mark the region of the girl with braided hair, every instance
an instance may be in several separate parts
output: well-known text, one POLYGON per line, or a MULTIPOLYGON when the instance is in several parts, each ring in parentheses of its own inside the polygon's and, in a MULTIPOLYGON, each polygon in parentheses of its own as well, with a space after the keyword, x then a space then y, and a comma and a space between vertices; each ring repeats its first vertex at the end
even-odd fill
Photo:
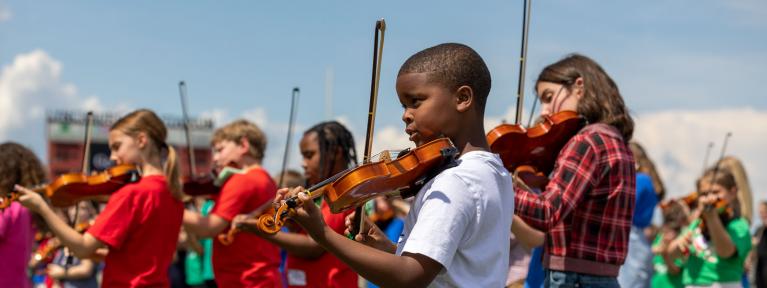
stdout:
MULTIPOLYGON (((271 235, 261 233, 256 227, 257 219, 241 215, 234 219, 233 223, 245 231, 252 232, 281 247, 287 251, 286 272, 288 287, 357 287, 358 277, 349 267, 331 254, 326 252, 322 247, 297 226, 291 227, 290 231, 284 231, 271 235)), ((300 142, 300 151, 302 155, 302 166, 307 187, 311 186, 347 169, 357 165, 357 156, 354 140, 350 130, 334 120, 317 124, 305 131, 300 142)), ((324 220, 336 233, 343 234, 345 227, 345 219, 353 210, 337 214, 332 214, 327 203, 318 198, 324 220)))

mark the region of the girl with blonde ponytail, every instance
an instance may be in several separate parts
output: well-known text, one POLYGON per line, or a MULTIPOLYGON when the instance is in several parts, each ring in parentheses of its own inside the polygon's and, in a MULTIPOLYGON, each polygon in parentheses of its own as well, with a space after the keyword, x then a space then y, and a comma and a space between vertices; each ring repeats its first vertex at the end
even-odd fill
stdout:
POLYGON ((102 287, 169 287, 167 272, 174 254, 183 216, 183 205, 180 200, 181 196, 181 187, 175 150, 166 143, 167 133, 166 126, 154 112, 141 108, 121 118, 110 128, 109 137, 110 159, 119 164, 132 164, 138 166, 142 172, 142 178, 137 182, 128 184, 112 194, 103 212, 98 216, 94 225, 84 234, 79 234, 58 217, 38 194, 19 186, 15 187, 22 195, 18 201, 31 210, 40 214, 46 221, 55 235, 79 258, 90 258, 101 248, 108 248, 102 280, 102 287))

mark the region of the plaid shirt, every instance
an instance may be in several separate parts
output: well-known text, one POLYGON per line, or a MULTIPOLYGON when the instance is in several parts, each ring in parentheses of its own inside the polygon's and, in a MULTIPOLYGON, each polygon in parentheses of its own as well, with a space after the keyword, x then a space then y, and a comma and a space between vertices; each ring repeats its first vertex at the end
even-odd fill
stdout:
POLYGON ((635 202, 635 162, 626 142, 614 127, 604 124, 593 124, 587 126, 571 139, 560 152, 550 181, 541 194, 532 193, 515 186, 515 213, 531 226, 546 232, 544 262, 544 267, 555 270, 606 276, 617 276, 619 268, 624 262, 627 252, 629 236, 635 202))

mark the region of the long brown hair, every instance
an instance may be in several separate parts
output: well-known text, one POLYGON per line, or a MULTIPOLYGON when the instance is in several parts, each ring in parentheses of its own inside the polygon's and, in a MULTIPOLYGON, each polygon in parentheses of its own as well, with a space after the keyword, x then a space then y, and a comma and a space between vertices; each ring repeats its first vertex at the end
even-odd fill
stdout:
POLYGON ((657 196, 659 202, 662 201, 665 196, 665 188, 654 163, 649 157, 644 148, 638 143, 634 141, 630 141, 629 145, 637 165, 637 171, 649 175, 652 181, 653 187, 657 196))
POLYGON ((587 57, 577 54, 570 54, 564 58, 544 68, 535 83, 549 82, 563 85, 570 93, 577 78, 582 78, 584 85, 583 97, 579 101, 577 112, 586 118, 589 123, 603 123, 613 126, 619 130, 623 136, 624 141, 628 142, 632 136, 634 128, 634 123, 632 119, 616 84, 597 62, 587 57))
POLYGON ((727 156, 719 161, 720 168, 730 171, 735 181, 735 184, 737 188, 737 195, 739 203, 741 215, 751 223, 753 215, 753 201, 752 192, 745 169, 740 160, 732 156, 727 156))
POLYGON ((150 141, 152 149, 149 153, 158 153, 162 156, 162 151, 167 151, 167 154, 163 170, 167 180, 169 190, 174 197, 180 200, 182 196, 182 191, 180 179, 180 172, 178 166, 177 156, 174 148, 166 143, 167 133, 167 128, 160 118, 152 111, 147 109, 138 109, 121 118, 113 124, 110 130, 118 130, 132 137, 137 137, 138 133, 142 132, 146 134, 150 141))

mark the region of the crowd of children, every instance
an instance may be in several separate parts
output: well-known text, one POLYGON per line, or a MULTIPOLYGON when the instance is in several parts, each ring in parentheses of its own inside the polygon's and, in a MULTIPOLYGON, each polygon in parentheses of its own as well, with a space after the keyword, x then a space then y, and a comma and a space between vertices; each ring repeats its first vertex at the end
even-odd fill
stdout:
MULTIPOLYGON (((106 205, 83 203, 75 213, 84 225, 71 225, 72 210, 55 208, 31 188, 49 180, 39 159, 25 147, 11 142, 0 145, 0 193, 21 195, 0 213, 0 287, 123 287, 523 287, 743 287, 751 273, 759 288, 767 279, 767 238, 763 229, 751 237, 750 193, 744 171, 738 160, 726 158, 700 176, 694 201, 664 200, 665 191, 657 171, 642 147, 631 143, 634 123, 616 83, 595 60, 574 53, 542 69, 534 85, 543 116, 574 110, 588 124, 569 140, 558 154, 547 185, 530 190, 489 147, 484 128, 485 108, 491 87, 490 71, 481 56, 466 44, 446 43, 422 50, 406 60, 397 74, 396 88, 406 132, 417 147, 446 136, 459 152, 450 166, 432 174, 410 199, 375 198, 371 216, 358 234, 349 239, 354 209, 332 214, 327 198, 311 199, 304 189, 358 165, 354 138, 348 129, 336 121, 318 123, 305 131, 300 141, 303 173, 291 171, 273 176, 263 167, 267 138, 257 124, 242 119, 219 127, 210 139, 215 168, 233 167, 240 169, 225 181, 216 196, 194 199, 186 210, 175 149, 166 143, 167 129, 155 112, 141 108, 115 121, 109 132, 109 147, 114 163, 137 165, 141 178, 111 194, 106 205), (287 228, 273 234, 260 231, 256 216, 295 196, 299 204, 292 208, 287 228), (663 225, 653 230, 651 221, 656 206, 662 206, 663 225), (216 236, 237 229, 230 244, 219 241, 216 236), (180 267, 179 278, 171 267, 180 267)), ((767 203, 761 205, 762 224, 767 220, 767 203)))

